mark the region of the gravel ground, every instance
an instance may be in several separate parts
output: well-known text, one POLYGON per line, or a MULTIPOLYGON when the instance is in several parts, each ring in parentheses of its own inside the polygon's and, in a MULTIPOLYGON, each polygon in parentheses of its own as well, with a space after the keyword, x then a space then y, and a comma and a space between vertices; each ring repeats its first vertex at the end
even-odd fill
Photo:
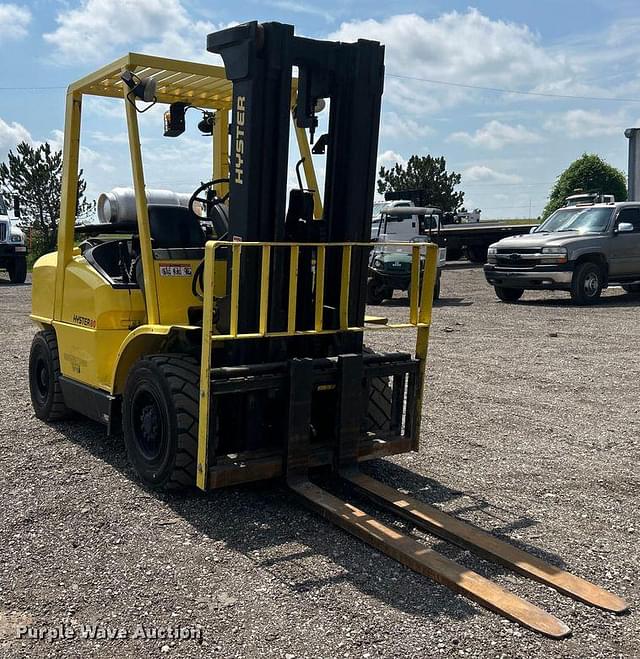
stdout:
MULTIPOLYGON (((126 462, 122 439, 105 437, 102 428, 87 421, 46 425, 33 418, 25 373, 33 328, 28 318, 30 287, 0 282, 0 316, 4 330, 0 358, 0 497, 4 507, 0 522, 0 655, 4 657, 381 657, 640 657, 639 579, 640 491, 637 466, 639 453, 638 304, 620 290, 608 291, 597 308, 573 308, 564 294, 527 294, 517 306, 498 302, 477 268, 454 267, 443 273, 442 298, 434 310, 421 452, 368 464, 366 472, 475 523, 626 597, 633 610, 621 617, 594 610, 426 535, 421 540, 556 614, 573 628, 572 638, 553 642, 510 623, 381 555, 302 508, 280 484, 263 484, 215 492, 205 496, 173 497, 151 494, 139 486, 126 462), (15 638, 17 625, 30 625, 52 635, 60 625, 75 637, 53 641, 15 638), (195 638, 179 640, 134 637, 142 628, 192 628, 195 638), (129 636, 121 639, 81 639, 81 625, 93 625, 129 636)), ((409 333, 377 335, 381 347, 411 348, 409 333)), ((402 300, 374 310, 394 317, 407 312, 402 300)))

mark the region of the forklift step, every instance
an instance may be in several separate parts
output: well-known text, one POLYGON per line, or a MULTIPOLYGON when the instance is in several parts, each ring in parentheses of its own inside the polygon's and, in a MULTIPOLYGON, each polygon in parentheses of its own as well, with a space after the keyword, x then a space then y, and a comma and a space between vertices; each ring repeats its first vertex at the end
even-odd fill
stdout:
POLYGON ((428 505, 403 494, 379 481, 353 469, 341 476, 376 503, 433 534, 457 545, 469 549, 485 558, 503 565, 510 569, 547 585, 566 595, 587 604, 619 614, 629 609, 627 603, 619 597, 585 580, 548 563, 486 532, 428 505))
POLYGON ((404 565, 473 600, 482 606, 498 613, 530 629, 556 639, 564 638, 570 634, 570 628, 559 619, 496 584, 409 537, 385 525, 365 512, 331 494, 307 480, 298 480, 288 482, 290 488, 303 499, 306 505, 333 523, 404 565))

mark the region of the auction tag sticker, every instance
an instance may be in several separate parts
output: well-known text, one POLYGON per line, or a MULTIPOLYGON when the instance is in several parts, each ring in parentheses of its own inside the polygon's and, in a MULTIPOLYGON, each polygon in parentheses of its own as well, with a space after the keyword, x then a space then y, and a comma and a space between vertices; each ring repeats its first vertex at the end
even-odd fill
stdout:
POLYGON ((167 277, 192 277, 192 268, 190 264, 168 263, 160 263, 159 266, 160 272, 160 276, 167 277))

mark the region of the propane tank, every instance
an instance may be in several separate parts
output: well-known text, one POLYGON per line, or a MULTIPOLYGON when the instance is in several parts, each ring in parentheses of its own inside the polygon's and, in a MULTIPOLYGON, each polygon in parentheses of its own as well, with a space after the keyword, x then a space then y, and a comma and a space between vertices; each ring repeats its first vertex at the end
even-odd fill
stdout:
MULTIPOLYGON (((131 221, 135 222, 137 218, 134 188, 121 187, 100 195, 97 202, 97 213, 100 223, 110 223, 131 221)), ((176 193, 170 190, 156 189, 148 189, 146 195, 148 204, 156 204, 182 206, 187 207, 191 195, 184 193, 176 193)))

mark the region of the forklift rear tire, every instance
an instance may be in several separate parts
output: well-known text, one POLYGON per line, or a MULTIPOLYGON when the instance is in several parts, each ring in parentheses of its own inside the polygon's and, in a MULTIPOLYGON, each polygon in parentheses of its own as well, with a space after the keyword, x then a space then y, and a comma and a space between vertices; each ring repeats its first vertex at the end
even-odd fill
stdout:
POLYGON ((27 273, 27 266, 25 257, 17 257, 13 262, 9 264, 8 271, 11 283, 16 284, 21 284, 25 282, 27 273))
POLYGON ((524 292, 524 289, 516 288, 510 288, 499 286, 494 286, 495 292, 498 298, 504 302, 515 302, 521 298, 524 292))
POLYGON ((123 396, 123 407, 122 411, 124 439, 129 460, 142 482, 150 488, 170 490, 186 489, 195 486, 196 476, 200 365, 197 360, 187 355, 175 354, 162 354, 145 357, 134 364, 128 375, 123 396))
POLYGON ((70 416, 70 412, 65 403, 59 380, 61 374, 57 342, 55 332, 49 328, 37 333, 32 342, 29 360, 29 380, 31 400, 36 417, 44 421, 53 421, 62 420, 70 416))

